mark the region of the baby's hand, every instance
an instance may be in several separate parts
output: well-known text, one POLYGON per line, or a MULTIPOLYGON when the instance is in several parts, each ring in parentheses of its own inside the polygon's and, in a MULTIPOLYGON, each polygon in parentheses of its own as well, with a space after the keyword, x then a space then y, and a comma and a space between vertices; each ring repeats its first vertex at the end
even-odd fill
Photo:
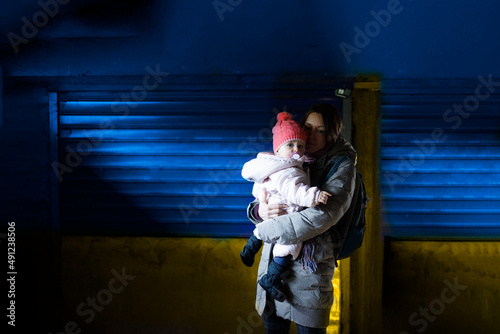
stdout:
POLYGON ((328 197, 332 196, 331 194, 325 191, 321 191, 319 195, 318 200, 321 203, 326 204, 328 199, 328 197))

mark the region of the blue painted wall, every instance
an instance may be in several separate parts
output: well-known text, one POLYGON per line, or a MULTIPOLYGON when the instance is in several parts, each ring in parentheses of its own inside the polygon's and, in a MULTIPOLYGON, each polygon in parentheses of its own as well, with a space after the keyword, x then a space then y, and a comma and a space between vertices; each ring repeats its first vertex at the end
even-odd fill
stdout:
POLYGON ((272 74, 295 73, 338 73, 342 74, 379 73, 384 78, 443 78, 474 77, 491 73, 498 76, 500 69, 496 56, 500 45, 500 40, 496 38, 500 29, 496 14, 500 5, 490 1, 442 1, 436 3, 406 0, 340 2, 336 1, 297 1, 277 2, 234 0, 209 1, 205 0, 181 1, 101 1, 59 0, 48 0, 46 10, 32 1, 20 1, 7 4, 1 15, 2 23, 1 30, 2 64, 7 75, 98 75, 143 74, 145 66, 159 64, 162 70, 174 74, 272 74), (9 42, 8 33, 14 33, 25 40, 21 43, 9 42), (40 25, 34 29, 22 28, 27 25, 23 17, 40 25), (20 51, 14 55, 13 44, 20 51))

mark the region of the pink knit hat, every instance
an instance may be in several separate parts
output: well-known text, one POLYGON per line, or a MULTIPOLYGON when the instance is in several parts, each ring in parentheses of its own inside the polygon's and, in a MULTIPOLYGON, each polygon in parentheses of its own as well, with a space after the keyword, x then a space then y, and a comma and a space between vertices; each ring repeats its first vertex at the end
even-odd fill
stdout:
POLYGON ((282 112, 277 115, 277 122, 272 131, 273 133, 273 147, 274 153, 284 144, 290 141, 299 140, 305 143, 307 139, 307 135, 302 128, 298 123, 294 121, 292 115, 287 112, 282 112))

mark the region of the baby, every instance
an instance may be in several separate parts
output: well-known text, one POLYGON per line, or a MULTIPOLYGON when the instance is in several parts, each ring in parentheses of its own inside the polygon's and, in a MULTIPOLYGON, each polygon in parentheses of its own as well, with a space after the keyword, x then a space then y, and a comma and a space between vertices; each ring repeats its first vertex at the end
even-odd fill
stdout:
MULTIPOLYGON (((316 187, 311 187, 308 174, 303 170, 305 144, 307 135, 298 123, 294 121, 289 113, 281 112, 277 117, 277 122, 273 130, 273 147, 274 155, 270 153, 259 153, 256 158, 248 162, 243 166, 242 173, 243 178, 255 182, 252 193, 258 199, 263 193, 267 193, 267 200, 269 204, 286 204, 288 213, 299 211, 306 207, 313 207, 321 203, 325 204, 331 194, 316 187)), ((285 300, 284 286, 281 281, 281 276, 286 270, 291 259, 296 260, 301 251, 302 243, 289 245, 275 244, 273 250, 273 260, 270 264, 267 273, 258 282, 273 298, 279 301, 285 300)), ((251 267, 254 262, 254 257, 261 247, 263 242, 259 239, 257 228, 250 237, 240 255, 244 265, 251 267)))

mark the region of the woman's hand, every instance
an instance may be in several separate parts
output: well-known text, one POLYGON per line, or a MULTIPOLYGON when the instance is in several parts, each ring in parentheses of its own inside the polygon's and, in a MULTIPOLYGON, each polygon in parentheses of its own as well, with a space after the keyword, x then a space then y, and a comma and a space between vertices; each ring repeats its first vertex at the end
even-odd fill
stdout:
POLYGON ((287 205, 285 204, 268 204, 267 199, 267 191, 264 189, 259 195, 259 206, 258 213, 261 219, 265 220, 286 214, 288 212, 286 211, 287 205))

